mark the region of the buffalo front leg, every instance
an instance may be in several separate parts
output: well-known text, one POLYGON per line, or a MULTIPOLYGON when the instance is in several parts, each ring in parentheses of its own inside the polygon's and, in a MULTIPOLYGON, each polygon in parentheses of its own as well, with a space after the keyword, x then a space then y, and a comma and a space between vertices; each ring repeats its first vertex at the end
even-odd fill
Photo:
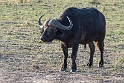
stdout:
POLYGON ((76 56, 78 49, 79 43, 75 43, 73 47, 72 48, 72 52, 71 56, 72 62, 72 67, 70 68, 72 68, 71 72, 76 72, 77 70, 77 66, 75 60, 76 60, 76 56))
POLYGON ((63 61, 61 69, 61 71, 66 71, 67 67, 67 63, 68 53, 68 48, 66 47, 62 44, 62 49, 64 54, 63 57, 63 61))
POLYGON ((88 63, 87 66, 90 67, 93 65, 93 56, 95 51, 95 47, 93 42, 91 42, 89 43, 90 53, 90 58, 88 63))

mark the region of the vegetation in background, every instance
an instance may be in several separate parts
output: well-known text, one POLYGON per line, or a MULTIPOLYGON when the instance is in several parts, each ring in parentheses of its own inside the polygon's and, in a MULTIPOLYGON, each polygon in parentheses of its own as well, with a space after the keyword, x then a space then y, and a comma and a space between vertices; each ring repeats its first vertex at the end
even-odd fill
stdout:
MULTIPOLYGON (((97 68, 97 65, 99 61, 100 57, 100 53, 97 47, 96 50, 94 57, 94 64, 93 68, 89 69, 84 65, 88 62, 89 56, 89 49, 87 45, 87 49, 83 50, 83 46, 80 46, 78 51, 77 58, 77 64, 79 73, 86 74, 90 77, 92 77, 97 80, 106 79, 110 76, 116 76, 123 77, 124 75, 124 1, 122 0, 69 0, 20 0, 19 2, 16 0, 0 0, 0 59, 1 61, 0 68, 9 72, 10 76, 11 76, 13 72, 22 70, 26 72, 27 71, 31 71, 38 72, 43 71, 47 73, 55 72, 58 71, 61 66, 62 61, 62 53, 60 45, 60 42, 55 40, 51 43, 44 43, 40 41, 40 34, 39 27, 37 21, 40 16, 44 14, 46 15, 42 18, 42 22, 43 22, 47 19, 53 19, 58 18, 59 14, 66 8, 71 7, 76 7, 80 8, 89 7, 94 7, 99 10, 105 15, 106 19, 106 30, 105 47, 104 58, 105 62, 105 66, 103 69, 97 68)), ((69 56, 68 65, 71 66, 71 61, 70 56, 69 56)), ((69 55, 71 54, 71 49, 69 49, 69 55)), ((69 74, 70 67, 68 69, 67 73, 69 74)))

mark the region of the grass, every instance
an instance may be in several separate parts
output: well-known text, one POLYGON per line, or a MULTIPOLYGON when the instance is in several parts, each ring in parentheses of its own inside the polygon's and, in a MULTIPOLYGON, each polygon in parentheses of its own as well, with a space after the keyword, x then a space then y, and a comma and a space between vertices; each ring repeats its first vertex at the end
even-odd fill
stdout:
MULTIPOLYGON (((124 77, 124 21, 124 5, 123 7, 124 1, 122 0, 108 0, 104 1, 96 0, 76 0, 78 1, 72 0, 67 0, 65 1, 59 0, 53 1, 55 0, 33 0, 29 3, 19 3, 3 1, 0 4, 0 57, 1 63, 0 68, 6 71, 2 73, 4 78, 6 74, 7 75, 11 77, 11 76, 18 75, 17 72, 19 72, 20 76, 24 77, 28 76, 27 72, 31 74, 28 75, 33 75, 29 72, 40 72, 44 72, 48 74, 58 72, 59 68, 61 67, 62 59, 62 52, 59 41, 56 41, 56 40, 51 43, 44 43, 40 41, 39 36, 40 38, 39 27, 37 21, 40 15, 45 14, 45 15, 42 20, 43 23, 46 19, 53 19, 58 18, 59 15, 63 9, 74 6, 79 8, 86 7, 94 7, 101 11, 105 16, 106 18, 107 26, 106 31, 107 31, 106 35, 105 44, 105 52, 104 56, 105 62, 105 68, 101 69, 102 68, 97 68, 97 64, 98 64, 100 58, 100 54, 98 48, 96 48, 96 51, 94 57, 94 64, 93 68, 90 68, 90 69, 86 67, 86 63, 88 62, 89 56, 89 47, 85 51, 81 45, 79 49, 76 62, 77 62, 78 70, 77 74, 83 74, 87 76, 91 77, 99 81, 103 80, 101 81, 108 82, 105 80, 113 76, 115 76, 124 77), (22 72, 24 72, 27 74, 22 74, 22 72)), ((66 74, 70 76, 69 69, 70 71, 71 61, 70 56, 69 56, 68 63, 68 70, 66 74)), ((123 83, 123 81, 119 80, 111 79, 111 83, 115 82, 115 81, 123 83)), ((71 49, 69 49, 69 55, 71 54, 71 49)))

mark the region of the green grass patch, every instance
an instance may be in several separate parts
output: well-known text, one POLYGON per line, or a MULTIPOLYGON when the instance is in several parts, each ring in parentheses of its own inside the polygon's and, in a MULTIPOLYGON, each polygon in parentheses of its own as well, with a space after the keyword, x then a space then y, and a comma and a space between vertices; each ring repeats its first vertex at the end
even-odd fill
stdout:
MULTIPOLYGON (((6 63, 6 69, 10 71, 7 72, 16 71, 17 71, 15 66, 13 65, 17 65, 17 69, 23 69, 23 71, 33 70, 34 72, 41 71, 47 72, 52 71, 57 71, 60 69, 62 61, 62 54, 63 56, 62 50, 60 44, 60 42, 55 40, 51 43, 44 43, 40 41, 40 34, 39 27, 37 21, 40 16, 44 14, 45 14, 41 21, 43 22, 48 19, 54 19, 58 18, 59 14, 66 8, 71 7, 76 7, 80 8, 89 7, 94 7, 99 10, 105 15, 106 19, 106 28, 105 49, 104 55, 105 63, 105 68, 102 69, 97 67, 98 64, 100 59, 100 53, 97 48, 94 57, 94 64, 93 68, 89 69, 85 67, 89 59, 89 50, 88 45, 86 50, 83 49, 83 46, 80 45, 78 52, 77 59, 77 63, 78 71, 89 76, 99 80, 103 77, 111 76, 116 75, 122 75, 124 66, 124 15, 123 17, 124 11, 124 5, 123 7, 124 1, 122 0, 107 0, 103 1, 99 0, 76 0, 78 1, 72 0, 41 0, 32 0, 28 3, 23 2, 23 3, 8 2, 8 0, 5 1, 0 3, 0 56, 4 57, 5 57, 6 60, 0 61, 6 63)), ((69 49, 68 67, 68 71, 70 70, 71 66, 71 60, 70 56, 72 51, 69 49)))

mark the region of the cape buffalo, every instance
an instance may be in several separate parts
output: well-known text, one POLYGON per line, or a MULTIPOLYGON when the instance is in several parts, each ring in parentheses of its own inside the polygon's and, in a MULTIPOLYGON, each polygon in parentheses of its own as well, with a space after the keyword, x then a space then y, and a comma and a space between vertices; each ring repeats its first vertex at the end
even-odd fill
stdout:
POLYGON ((81 9, 73 7, 72 7, 65 9, 60 15, 58 19, 46 20, 43 25, 40 20, 43 16, 43 15, 39 18, 38 22, 41 30, 41 40, 44 42, 50 42, 56 39, 61 41, 61 45, 64 55, 63 63, 61 69, 61 71, 65 71, 67 68, 68 49, 68 48, 72 48, 72 52, 71 56, 72 62, 72 67, 71 65, 72 70, 70 71, 74 72, 77 70, 76 61, 75 63, 76 57, 76 55, 78 50, 79 44, 83 44, 85 48, 87 43, 88 44, 90 49, 90 58, 88 63, 87 66, 91 67, 93 64, 93 57, 95 50, 94 41, 97 42, 97 45, 101 53, 101 59, 100 57, 99 67, 103 67, 104 62, 103 60, 104 42, 105 35, 106 31, 106 23, 104 15, 101 12, 94 8, 83 8, 81 9))

